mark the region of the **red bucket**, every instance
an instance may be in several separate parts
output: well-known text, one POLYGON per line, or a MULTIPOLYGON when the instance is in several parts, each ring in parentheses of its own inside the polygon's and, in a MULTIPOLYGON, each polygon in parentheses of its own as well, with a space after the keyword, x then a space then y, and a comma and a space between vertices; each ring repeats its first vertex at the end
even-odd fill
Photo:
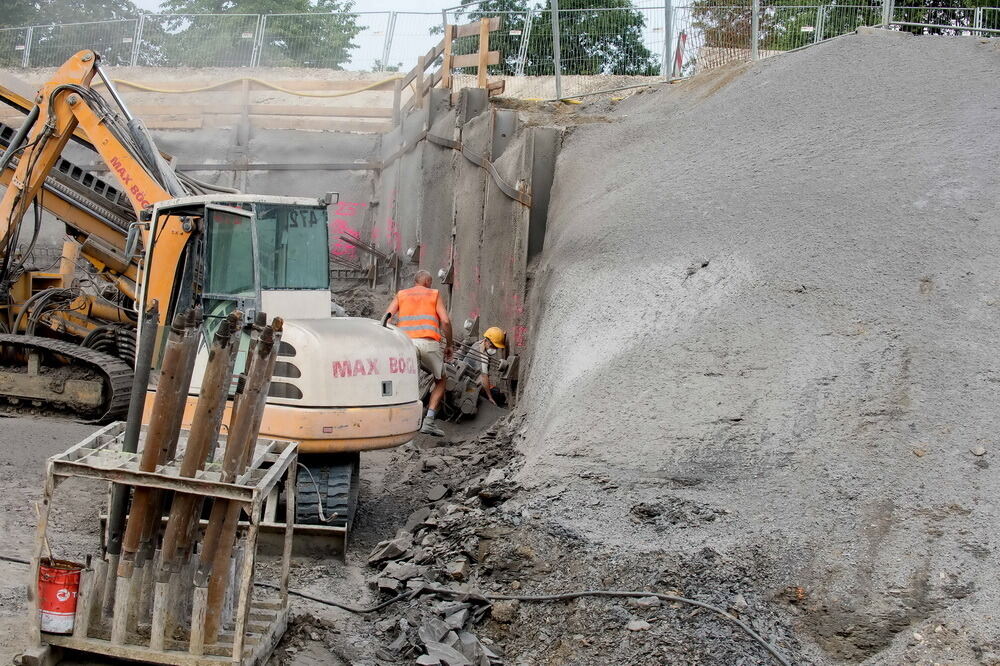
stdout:
POLYGON ((52 560, 45 558, 40 561, 38 580, 39 610, 42 631, 50 633, 70 634, 73 630, 81 573, 83 565, 63 560, 52 560))

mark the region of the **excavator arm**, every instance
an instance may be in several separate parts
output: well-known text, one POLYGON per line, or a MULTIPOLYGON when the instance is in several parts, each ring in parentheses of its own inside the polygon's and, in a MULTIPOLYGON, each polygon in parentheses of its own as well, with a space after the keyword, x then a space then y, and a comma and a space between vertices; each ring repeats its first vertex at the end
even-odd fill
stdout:
MULTIPOLYGON (((0 395, 14 396, 15 403, 45 404, 54 393, 86 408, 80 412, 113 415, 120 407, 122 396, 115 384, 127 385, 118 364, 130 370, 135 338, 135 304, 143 282, 141 260, 156 245, 156 279, 145 282, 145 302, 156 300, 165 305, 173 298, 178 265, 193 228, 177 217, 160 219, 155 240, 143 220, 153 204, 189 193, 158 152, 139 121, 133 119, 100 67, 99 55, 88 50, 77 53, 40 89, 22 127, 10 136, 0 162, 0 181, 8 186, 0 203, 0 297, 3 310, 0 325, 14 335, 0 335, 0 395), (60 274, 25 272, 14 254, 23 218, 35 208, 36 232, 42 206, 60 218, 75 242, 64 248, 60 274), (61 155, 71 138, 95 150, 119 186, 93 189, 94 177, 68 163, 61 155), (79 257, 92 267, 83 282, 92 282, 90 291, 77 287, 74 276, 79 257), (107 83, 114 105, 96 92, 91 84, 98 75, 107 83), (3 368, 23 363, 36 372, 33 384, 18 367, 5 375, 3 368), (47 391, 45 375, 60 374, 58 390, 47 391), (95 357, 99 345, 121 359, 95 357), (74 379, 83 367, 84 385, 74 379), (33 335, 40 326, 47 337, 33 335)), ((28 100, 0 84, 0 98, 9 105, 24 109, 28 100)))

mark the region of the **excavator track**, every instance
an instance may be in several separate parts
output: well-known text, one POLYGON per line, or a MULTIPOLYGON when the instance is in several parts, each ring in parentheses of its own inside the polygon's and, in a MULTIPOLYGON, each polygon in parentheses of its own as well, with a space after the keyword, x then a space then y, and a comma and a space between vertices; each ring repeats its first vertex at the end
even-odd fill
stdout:
POLYGON ((296 524, 322 525, 350 530, 357 508, 360 487, 359 478, 359 453, 337 455, 309 455, 300 457, 300 465, 307 469, 298 469, 296 489, 296 524), (320 509, 320 500, 322 500, 322 513, 320 509))
POLYGON ((36 336, 0 334, 0 409, 19 412, 25 409, 38 408, 96 422, 106 422, 123 418, 128 408, 133 377, 133 368, 119 358, 69 342, 36 336))

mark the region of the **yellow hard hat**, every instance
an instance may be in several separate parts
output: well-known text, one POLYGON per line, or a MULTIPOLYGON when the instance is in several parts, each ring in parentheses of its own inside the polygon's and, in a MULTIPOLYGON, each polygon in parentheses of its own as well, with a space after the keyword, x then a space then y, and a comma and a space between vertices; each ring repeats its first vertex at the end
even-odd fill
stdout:
POLYGON ((494 346, 501 349, 505 348, 505 333, 500 327, 492 327, 486 330, 483 337, 491 341, 494 346))

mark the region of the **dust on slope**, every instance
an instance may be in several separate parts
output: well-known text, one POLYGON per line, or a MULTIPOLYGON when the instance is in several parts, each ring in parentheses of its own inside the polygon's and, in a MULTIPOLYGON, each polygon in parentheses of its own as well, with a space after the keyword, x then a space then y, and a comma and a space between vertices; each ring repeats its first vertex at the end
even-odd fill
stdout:
POLYGON ((792 619, 802 639, 814 642, 816 661, 894 663, 950 659, 965 663, 1000 660, 1000 622, 993 613, 1000 591, 989 563, 995 556, 1000 482, 994 473, 1000 364, 996 353, 1000 242, 1000 111, 995 88, 1000 76, 1000 41, 873 34, 846 37, 756 64, 720 90, 694 82, 634 97, 620 105, 616 124, 575 128, 559 156, 543 260, 535 276, 535 348, 525 388, 524 486, 564 488, 563 503, 548 505, 546 521, 564 525, 592 543, 624 552, 673 553, 684 559, 706 547, 736 561, 754 558, 750 583, 792 619), (676 525, 662 518, 678 511, 718 517, 676 525))

